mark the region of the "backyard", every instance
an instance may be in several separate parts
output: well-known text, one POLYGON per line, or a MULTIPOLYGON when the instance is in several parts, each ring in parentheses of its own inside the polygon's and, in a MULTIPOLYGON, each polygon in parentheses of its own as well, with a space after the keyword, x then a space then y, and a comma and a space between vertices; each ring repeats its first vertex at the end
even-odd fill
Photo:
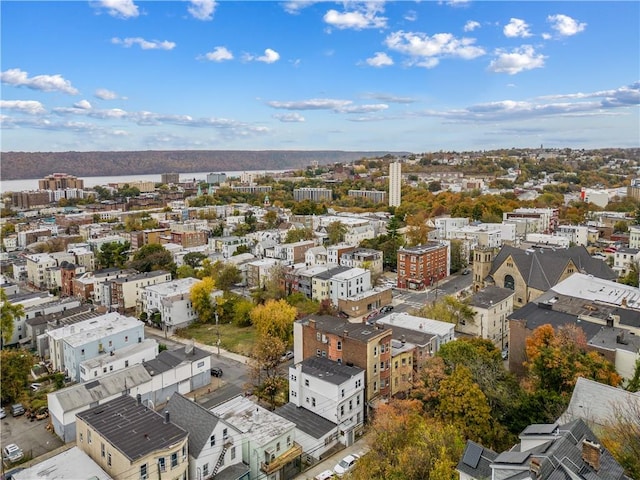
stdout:
POLYGON ((255 328, 251 327, 238 327, 233 324, 222 324, 218 326, 210 324, 195 323, 186 328, 176 331, 177 335, 183 338, 192 338, 196 341, 207 345, 214 346, 217 344, 218 332, 219 327, 220 341, 220 347, 229 351, 247 356, 250 356, 257 334, 255 328))

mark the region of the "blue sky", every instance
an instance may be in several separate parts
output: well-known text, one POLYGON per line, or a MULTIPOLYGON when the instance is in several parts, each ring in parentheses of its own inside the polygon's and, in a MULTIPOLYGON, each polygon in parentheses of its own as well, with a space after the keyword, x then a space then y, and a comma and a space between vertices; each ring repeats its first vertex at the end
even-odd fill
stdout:
POLYGON ((461 1, 281 2, 99 0, 46 2, 1 1, 1 93, 2 151, 228 149, 232 150, 295 149, 383 150, 421 152, 546 146, 579 148, 640 147, 640 2, 461 1))

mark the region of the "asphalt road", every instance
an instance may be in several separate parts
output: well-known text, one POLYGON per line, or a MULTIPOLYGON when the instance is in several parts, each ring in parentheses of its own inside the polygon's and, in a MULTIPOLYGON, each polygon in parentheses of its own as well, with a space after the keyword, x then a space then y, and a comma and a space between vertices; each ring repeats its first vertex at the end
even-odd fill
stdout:
POLYGON ((26 459, 34 458, 44 454, 63 445, 63 442, 52 432, 46 430, 45 427, 49 421, 48 419, 31 421, 24 415, 17 417, 12 417, 8 408, 8 416, 1 420, 1 429, 0 442, 3 448, 7 445, 13 443, 17 444, 23 451, 26 459))
POLYGON ((472 280, 472 275, 463 275, 457 274, 446 278, 433 287, 431 287, 423 291, 417 291, 393 289, 393 302, 395 312, 408 312, 415 309, 419 309, 427 303, 435 301, 438 297, 455 294, 471 286, 472 280))

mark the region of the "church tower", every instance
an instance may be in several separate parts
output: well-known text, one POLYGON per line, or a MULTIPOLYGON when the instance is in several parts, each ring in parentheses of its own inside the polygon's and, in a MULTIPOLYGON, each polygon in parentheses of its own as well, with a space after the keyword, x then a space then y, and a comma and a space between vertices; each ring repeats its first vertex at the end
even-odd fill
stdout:
POLYGON ((487 286, 485 280, 491 270, 496 253, 495 249, 488 247, 477 247, 473 252, 473 290, 476 292, 484 288, 487 286))

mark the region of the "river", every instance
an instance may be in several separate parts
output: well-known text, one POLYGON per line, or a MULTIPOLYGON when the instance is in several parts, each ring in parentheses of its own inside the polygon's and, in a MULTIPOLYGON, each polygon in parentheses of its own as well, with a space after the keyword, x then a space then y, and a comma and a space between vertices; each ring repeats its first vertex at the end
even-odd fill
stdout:
MULTIPOLYGON (((158 184, 161 180, 161 173, 156 174, 125 175, 119 176, 100 176, 78 177, 84 180, 84 184, 85 188, 90 188, 99 185, 105 185, 111 183, 118 183, 138 181, 152 181, 158 184)), ((0 180, 0 192, 12 192, 38 189, 38 179, 19 179, 17 180, 0 180)), ((240 177, 242 173, 248 172, 260 174, 282 173, 290 170, 247 170, 243 171, 229 171, 223 172, 229 177, 240 177)), ((207 174, 212 172, 198 172, 194 173, 180 173, 180 181, 188 181, 194 179, 205 181, 207 174)))

